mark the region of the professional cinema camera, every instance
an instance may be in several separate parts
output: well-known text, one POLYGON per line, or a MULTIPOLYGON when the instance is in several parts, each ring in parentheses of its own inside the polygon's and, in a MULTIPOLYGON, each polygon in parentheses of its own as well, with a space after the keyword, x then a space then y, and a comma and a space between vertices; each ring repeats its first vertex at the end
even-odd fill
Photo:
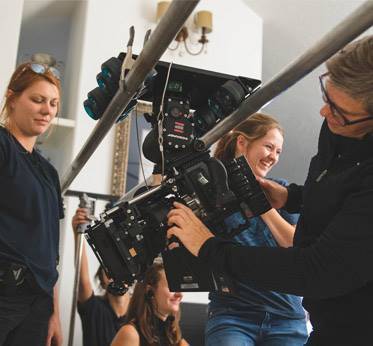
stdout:
MULTIPOLYGON (((143 144, 143 155, 155 164, 155 172, 161 174, 163 179, 159 186, 142 188, 134 198, 121 200, 117 205, 101 214, 101 219, 89 227, 86 238, 109 276, 113 281, 109 288, 113 294, 122 294, 135 280, 141 280, 148 266, 152 264, 155 257, 162 253, 167 278, 171 291, 208 291, 217 290, 226 291, 232 288, 228 278, 218 273, 211 272, 199 259, 194 257, 181 245, 177 243, 171 250, 166 238, 167 224, 167 215, 176 200, 188 206, 216 235, 230 239, 247 227, 251 216, 257 216, 269 210, 270 206, 244 157, 223 163, 209 155, 209 151, 200 149, 198 138, 211 129, 220 121, 232 113, 259 85, 260 81, 243 77, 239 77, 163 62, 159 62, 139 93, 142 100, 153 102, 152 114, 145 114, 145 119, 151 123, 152 129, 146 137, 143 144), (223 226, 225 217, 240 211, 247 219, 246 223, 229 232, 223 226)), ((119 77, 110 73, 112 79, 118 81, 119 77)), ((103 68, 109 64, 104 63, 103 68)))

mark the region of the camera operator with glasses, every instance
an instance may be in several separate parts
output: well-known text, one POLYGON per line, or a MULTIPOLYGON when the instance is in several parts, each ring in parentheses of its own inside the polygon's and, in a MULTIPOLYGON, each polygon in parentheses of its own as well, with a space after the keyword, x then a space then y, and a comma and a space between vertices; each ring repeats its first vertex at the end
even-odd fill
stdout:
POLYGON ((63 216, 63 208, 58 174, 54 167, 36 151, 35 146, 37 137, 48 130, 59 109, 61 96, 59 73, 55 68, 41 64, 30 62, 19 65, 12 76, 6 91, 5 102, 1 114, 0 141, 0 344, 8 346, 13 345, 62 345, 62 338, 56 289, 59 240, 59 221, 63 216))
POLYGON ((170 211, 168 221, 171 226, 167 236, 177 236, 188 250, 215 269, 260 288, 304 296, 303 305, 309 313, 313 330, 306 345, 369 345, 373 342, 371 332, 373 304, 373 220, 372 216, 373 198, 373 35, 349 44, 326 62, 327 72, 319 77, 324 104, 320 111, 321 116, 325 118, 320 134, 318 152, 311 162, 305 186, 291 185, 287 188, 266 179, 259 179, 262 186, 266 191, 274 208, 284 207, 288 211, 301 213, 294 237, 294 246, 289 248, 247 247, 215 237, 189 209, 183 205, 175 203, 175 209, 170 211))

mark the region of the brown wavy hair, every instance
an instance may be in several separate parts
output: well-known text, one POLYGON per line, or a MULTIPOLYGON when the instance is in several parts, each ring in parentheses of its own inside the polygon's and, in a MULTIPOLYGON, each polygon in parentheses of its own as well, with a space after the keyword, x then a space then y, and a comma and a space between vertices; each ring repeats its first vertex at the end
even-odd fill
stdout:
POLYGON ((105 294, 107 293, 105 289, 104 280, 104 269, 102 265, 100 264, 94 276, 94 279, 98 281, 99 285, 99 287, 101 290, 105 290, 105 294))
MULTIPOLYGON (((149 345, 159 345, 159 340, 155 332, 156 328, 155 322, 156 320, 155 308, 156 308, 152 293, 155 291, 161 278, 161 272, 164 271, 164 266, 160 263, 155 263, 147 269, 143 282, 137 283, 130 301, 126 315, 126 323, 134 324, 139 330, 138 331, 146 340, 149 345)), ((175 316, 170 316, 166 321, 166 334, 168 341, 168 345, 179 345, 182 339, 181 331, 179 326, 180 316, 179 310, 175 316)))
MULTIPOLYGON (((30 68, 31 64, 29 61, 18 66, 12 75, 9 83, 6 90, 6 94, 4 100, 4 105, 2 108, 0 115, 0 125, 7 127, 9 119, 9 115, 11 112, 11 108, 10 106, 12 102, 34 83, 40 81, 46 81, 56 86, 60 96, 61 94, 61 88, 60 81, 54 76, 52 72, 47 69, 46 72, 40 74, 35 72, 30 68), (13 93, 9 93, 10 90, 13 93)), ((59 110, 60 104, 59 102, 58 112, 59 110)))
POLYGON ((235 158, 237 141, 238 136, 241 135, 245 137, 250 144, 266 135, 269 130, 274 129, 278 129, 284 137, 284 130, 280 125, 277 120, 270 116, 262 113, 256 113, 241 123, 235 128, 227 134, 220 139, 214 152, 214 157, 222 161, 227 161, 235 158))

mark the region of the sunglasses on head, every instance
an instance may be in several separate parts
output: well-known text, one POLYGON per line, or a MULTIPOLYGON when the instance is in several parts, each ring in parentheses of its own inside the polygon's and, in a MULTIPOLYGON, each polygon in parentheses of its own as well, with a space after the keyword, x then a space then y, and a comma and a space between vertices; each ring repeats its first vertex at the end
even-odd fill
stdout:
POLYGON ((15 79, 15 80, 19 78, 27 69, 29 69, 35 73, 38 74, 44 74, 49 71, 53 76, 59 80, 60 80, 61 77, 60 72, 57 68, 43 64, 39 63, 28 63, 21 71, 19 74, 15 79))

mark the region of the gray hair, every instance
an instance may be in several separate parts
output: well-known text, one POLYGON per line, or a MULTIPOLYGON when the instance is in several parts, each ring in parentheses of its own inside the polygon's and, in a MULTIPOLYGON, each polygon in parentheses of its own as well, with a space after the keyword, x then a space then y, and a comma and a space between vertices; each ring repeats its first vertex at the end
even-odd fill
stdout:
POLYGON ((373 35, 370 35, 347 45, 339 52, 329 59, 326 63, 327 68, 329 72, 331 81, 334 85, 342 90, 352 97, 363 102, 367 112, 373 115, 373 35))

